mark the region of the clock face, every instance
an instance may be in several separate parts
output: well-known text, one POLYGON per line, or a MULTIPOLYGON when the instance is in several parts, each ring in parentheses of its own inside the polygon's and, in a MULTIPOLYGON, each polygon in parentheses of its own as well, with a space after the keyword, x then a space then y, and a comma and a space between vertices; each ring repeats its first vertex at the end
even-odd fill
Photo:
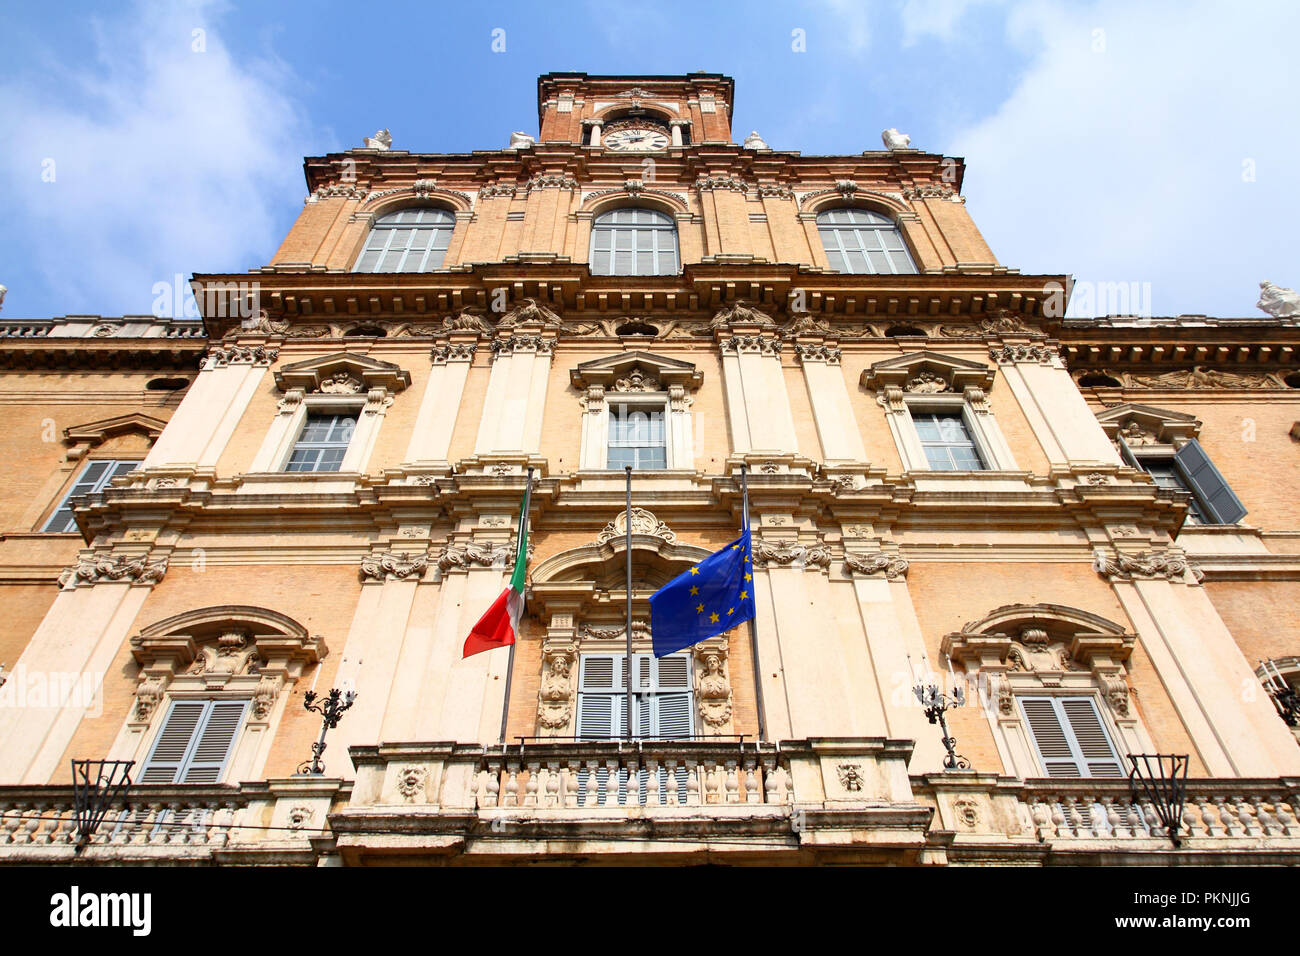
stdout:
POLYGON ((623 152, 653 151, 666 148, 670 141, 669 137, 660 129, 632 127, 619 129, 606 134, 602 139, 602 145, 609 150, 623 152))

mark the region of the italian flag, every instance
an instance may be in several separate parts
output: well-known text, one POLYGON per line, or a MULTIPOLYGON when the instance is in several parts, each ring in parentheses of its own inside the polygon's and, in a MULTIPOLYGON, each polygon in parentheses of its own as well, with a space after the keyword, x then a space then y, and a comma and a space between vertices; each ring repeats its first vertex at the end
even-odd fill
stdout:
POLYGON ((471 631, 464 645, 463 658, 485 651, 514 644, 524 608, 525 573, 527 556, 527 518, 528 494, 521 505, 519 544, 516 560, 510 582, 471 631))

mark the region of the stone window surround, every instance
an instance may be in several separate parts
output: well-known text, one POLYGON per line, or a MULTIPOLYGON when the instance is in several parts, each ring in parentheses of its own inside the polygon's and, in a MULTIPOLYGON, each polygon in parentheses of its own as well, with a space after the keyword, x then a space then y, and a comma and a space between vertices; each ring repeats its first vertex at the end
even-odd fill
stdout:
POLYGON ((404 390, 410 381, 410 374, 389 363, 347 353, 341 353, 286 366, 275 374, 276 385, 284 395, 276 415, 249 469, 249 474, 305 479, 334 477, 364 472, 378 437, 378 431, 396 392, 404 390), (337 414, 343 412, 357 412, 357 424, 338 472, 287 473, 285 469, 310 413, 337 414))
POLYGON ((1105 729, 1123 765, 1126 753, 1155 753, 1154 745, 1131 699, 1125 666, 1136 644, 1136 636, 1094 614, 1055 605, 1013 605, 997 609, 985 618, 943 638, 940 651, 956 666, 962 667, 969 686, 967 705, 983 708, 1005 769, 1021 779, 1046 776, 1018 702, 1020 697, 1077 696, 1093 698, 1105 729))
POLYGON ((234 743, 227 766, 227 777, 238 767, 246 773, 258 773, 274 728, 289 698, 287 693, 310 667, 317 666, 329 654, 325 641, 283 614, 258 607, 226 605, 185 612, 146 627, 129 642, 138 669, 134 699, 111 754, 117 759, 134 759, 142 766, 174 700, 247 699, 249 704, 234 743))

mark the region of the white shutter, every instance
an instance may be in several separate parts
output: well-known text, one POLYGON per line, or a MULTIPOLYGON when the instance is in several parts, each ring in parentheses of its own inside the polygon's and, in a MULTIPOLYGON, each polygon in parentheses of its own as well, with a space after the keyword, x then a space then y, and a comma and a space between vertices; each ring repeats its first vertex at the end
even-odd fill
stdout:
POLYGON ((219 783, 247 706, 247 700, 219 700, 215 701, 177 701, 173 702, 139 779, 140 783, 175 783, 206 784, 219 783))
POLYGON ((1046 776, 1062 778, 1093 777, 1124 777, 1119 759, 1102 722, 1094 701, 1086 697, 1021 697, 1020 704, 1046 776))
POLYGON ((1197 441, 1193 439, 1187 442, 1174 456, 1174 460, 1184 476, 1190 489, 1201 501, 1209 513, 1206 518, 1219 524, 1234 524, 1246 515, 1247 511, 1197 441))

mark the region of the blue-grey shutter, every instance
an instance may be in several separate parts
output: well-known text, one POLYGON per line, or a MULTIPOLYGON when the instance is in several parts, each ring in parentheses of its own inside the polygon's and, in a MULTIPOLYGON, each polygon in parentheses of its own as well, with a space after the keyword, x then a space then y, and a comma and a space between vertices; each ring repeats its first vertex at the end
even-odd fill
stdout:
POLYGON ((1121 777, 1125 775, 1121 767, 1118 756, 1103 725, 1095 703, 1091 698, 1081 697, 1059 699, 1059 701, 1078 753, 1089 777, 1121 777))
POLYGON ((1247 511, 1197 441, 1193 439, 1187 442, 1174 456, 1174 460, 1188 483, 1190 489, 1200 500, 1211 519, 1219 524, 1234 524, 1246 515, 1247 511))
POLYGON ((1103 777, 1114 778, 1124 776, 1118 756, 1104 727, 1094 701, 1088 697, 1045 697, 1019 697, 1020 704, 1045 773, 1054 778, 1103 777))
POLYGON ((207 701, 174 701, 169 711, 138 780, 139 783, 154 783, 169 784, 177 782, 197 729, 207 708, 207 701))
POLYGON ((1019 700, 1044 771, 1049 778, 1077 778, 1083 775, 1051 697, 1024 697, 1019 700))
POLYGON ((245 700, 211 701, 202 726, 195 735, 195 742, 186 765, 183 770, 180 782, 188 784, 214 784, 220 781, 229 757, 247 705, 245 700))

